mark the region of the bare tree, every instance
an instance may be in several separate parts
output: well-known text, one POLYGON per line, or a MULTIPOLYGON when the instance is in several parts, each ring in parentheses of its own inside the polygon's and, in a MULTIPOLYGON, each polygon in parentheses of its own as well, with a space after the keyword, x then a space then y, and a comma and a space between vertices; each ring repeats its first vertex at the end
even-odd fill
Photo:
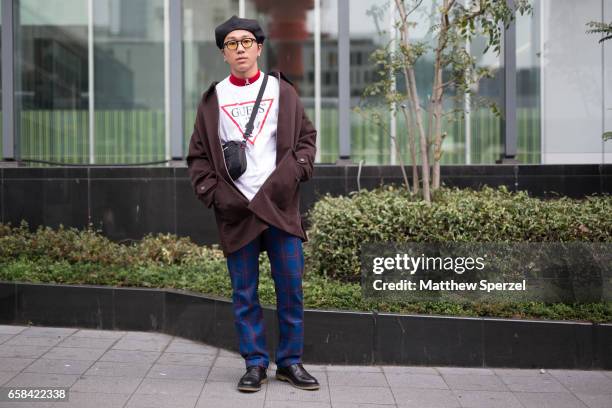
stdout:
MULTIPOLYGON (((379 79, 365 88, 364 96, 383 96, 386 104, 400 105, 407 126, 410 155, 412 162, 413 183, 412 194, 418 193, 421 184, 423 200, 430 204, 432 192, 440 187, 440 163, 443 152, 443 141, 446 135, 441 129, 445 116, 457 114, 457 110, 444 112, 445 91, 452 87, 455 92, 454 98, 462 99, 465 94, 469 94, 481 78, 493 76, 489 69, 476 66, 476 57, 466 51, 466 41, 477 35, 486 38, 485 54, 490 48, 499 54, 504 30, 514 19, 518 11, 522 14, 533 11, 529 0, 515 0, 514 6, 510 7, 505 0, 435 0, 432 16, 433 22, 427 30, 433 35, 433 47, 426 41, 418 41, 411 37, 412 30, 419 24, 410 20, 412 14, 418 11, 423 12, 423 0, 392 0, 392 8, 397 12, 398 20, 395 25, 399 35, 399 43, 396 48, 387 45, 376 50, 371 57, 372 61, 380 67, 379 79), (433 83, 426 110, 422 107, 418 88, 415 65, 419 59, 430 50, 434 53, 433 83), (404 79, 405 89, 393 89, 395 75, 399 75, 404 79), (419 182, 417 163, 417 140, 421 163, 422 178, 419 182), (423 121, 427 113, 427 130, 423 121)), ((499 109, 491 102, 494 113, 499 115, 499 109)))

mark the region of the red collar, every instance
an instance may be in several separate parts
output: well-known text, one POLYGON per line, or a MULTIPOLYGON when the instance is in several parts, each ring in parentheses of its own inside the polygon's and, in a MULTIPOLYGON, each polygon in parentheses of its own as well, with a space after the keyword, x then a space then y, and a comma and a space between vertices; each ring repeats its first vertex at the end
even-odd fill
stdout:
POLYGON ((241 78, 237 77, 230 73, 230 75, 229 79, 232 84, 238 86, 242 86, 249 85, 256 81, 259 77, 261 72, 259 69, 258 71, 255 75, 250 78, 241 78))

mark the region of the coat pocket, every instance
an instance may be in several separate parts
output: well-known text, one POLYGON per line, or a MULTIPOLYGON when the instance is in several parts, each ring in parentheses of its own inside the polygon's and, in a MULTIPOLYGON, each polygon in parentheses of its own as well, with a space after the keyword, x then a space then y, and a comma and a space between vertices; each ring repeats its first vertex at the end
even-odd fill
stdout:
POLYGON ((292 149, 291 153, 292 159, 293 157, 294 166, 296 170, 296 181, 300 183, 303 179, 305 175, 305 170, 302 164, 299 163, 298 159, 297 154, 294 149, 292 149))
POLYGON ((220 216, 224 220, 228 222, 233 222, 241 220, 248 216, 251 211, 247 208, 250 202, 244 197, 220 175, 214 197, 214 205, 220 216))
POLYGON ((284 210, 296 204, 296 198, 299 182, 300 170, 291 150, 283 157, 270 177, 269 183, 266 187, 266 193, 272 201, 276 204, 279 209, 284 210))
POLYGON ((214 201, 214 196, 217 184, 218 184, 217 179, 214 177, 207 179, 196 186, 197 197, 207 208, 211 207, 214 201))

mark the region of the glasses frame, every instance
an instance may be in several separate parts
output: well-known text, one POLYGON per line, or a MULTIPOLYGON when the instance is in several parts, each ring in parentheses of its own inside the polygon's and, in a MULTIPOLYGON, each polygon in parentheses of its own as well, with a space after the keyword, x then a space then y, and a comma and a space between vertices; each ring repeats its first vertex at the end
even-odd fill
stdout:
POLYGON ((250 48, 254 45, 253 44, 257 42, 257 38, 248 37, 246 37, 239 40, 230 40, 224 43, 223 46, 229 50, 234 51, 238 49, 238 43, 240 43, 245 50, 250 48), (227 45, 230 43, 235 43, 237 47, 233 48, 231 48, 227 45), (247 46, 245 45, 244 41, 245 41, 247 40, 251 41, 251 45, 247 46))

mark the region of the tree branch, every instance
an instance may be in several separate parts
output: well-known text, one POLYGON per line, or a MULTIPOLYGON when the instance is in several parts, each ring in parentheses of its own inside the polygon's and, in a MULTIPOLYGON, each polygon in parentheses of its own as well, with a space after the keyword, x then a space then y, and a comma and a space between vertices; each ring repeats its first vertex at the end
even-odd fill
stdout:
POLYGON ((423 1, 424 0, 420 0, 410 11, 406 13, 406 17, 407 17, 419 8, 423 1))

